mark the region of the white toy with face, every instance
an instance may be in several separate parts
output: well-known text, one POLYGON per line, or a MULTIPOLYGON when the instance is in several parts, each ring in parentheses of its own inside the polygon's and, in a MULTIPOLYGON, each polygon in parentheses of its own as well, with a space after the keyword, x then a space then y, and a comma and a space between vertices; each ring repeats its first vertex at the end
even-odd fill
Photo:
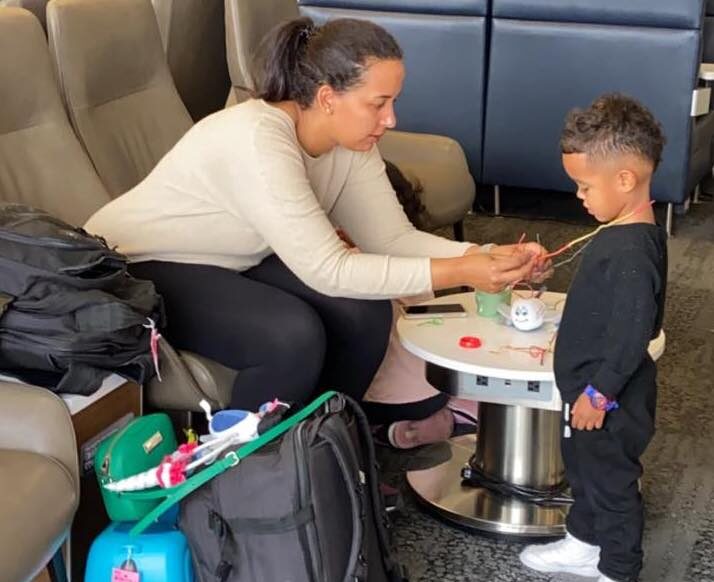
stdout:
POLYGON ((546 317, 546 304, 539 298, 532 297, 530 298, 517 298, 513 300, 510 306, 502 305, 499 309, 500 314, 505 318, 508 323, 521 331, 530 331, 538 329, 547 321, 556 321, 560 318, 558 313, 555 317, 546 317))

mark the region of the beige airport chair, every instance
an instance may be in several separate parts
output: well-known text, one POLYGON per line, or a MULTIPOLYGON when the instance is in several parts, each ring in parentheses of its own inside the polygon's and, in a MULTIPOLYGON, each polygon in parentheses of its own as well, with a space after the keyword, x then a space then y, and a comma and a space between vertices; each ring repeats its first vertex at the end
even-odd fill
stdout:
MULTIPOLYGON (((73 132, 61 103, 45 38, 38 22, 28 11, 16 8, 0 8, 0 90, 3 96, 0 111, 0 201, 20 203, 42 208, 72 224, 83 224, 90 215, 110 200, 90 161, 73 132)), ((207 359, 188 352, 177 353, 163 339, 161 343, 163 382, 152 381, 145 393, 146 401, 156 408, 176 410, 199 411, 198 401, 205 397, 215 408, 224 408, 228 405, 236 372, 207 359)), ((100 4, 113 4, 108 0, 100 4)))
POLYGON ((172 76, 178 92, 192 117, 196 121, 223 108, 230 90, 230 82, 226 59, 224 16, 223 0, 152 0, 158 23, 164 49, 172 76))
POLYGON ((46 34, 46 7, 48 0, 0 0, 0 7, 16 7, 23 8, 31 12, 40 22, 46 34))
POLYGON ((67 407, 56 395, 45 389, 26 385, 0 381, 0 483, 4 492, 0 504, 0 562, 2 566, 1 579, 10 582, 29 582, 47 566, 53 581, 66 581, 66 571, 60 547, 68 535, 79 501, 80 493, 78 459, 74 430, 67 407))
POLYGON ((57 72, 59 85, 72 125, 110 195, 114 197, 132 188, 150 172, 164 155, 192 125, 192 120, 175 87, 164 54, 156 18, 149 0, 53 0, 47 6, 47 17, 49 44, 57 72))

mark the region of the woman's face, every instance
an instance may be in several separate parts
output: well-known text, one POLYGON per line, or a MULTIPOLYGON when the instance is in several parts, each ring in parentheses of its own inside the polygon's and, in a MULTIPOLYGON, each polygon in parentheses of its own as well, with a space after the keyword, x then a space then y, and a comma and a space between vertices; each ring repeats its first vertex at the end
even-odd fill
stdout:
POLYGON ((369 151, 387 129, 395 127, 396 123, 394 104, 401 90, 405 72, 402 60, 390 59, 369 61, 360 83, 345 92, 332 94, 330 107, 332 111, 331 120, 331 131, 333 139, 341 146, 355 151, 369 151))

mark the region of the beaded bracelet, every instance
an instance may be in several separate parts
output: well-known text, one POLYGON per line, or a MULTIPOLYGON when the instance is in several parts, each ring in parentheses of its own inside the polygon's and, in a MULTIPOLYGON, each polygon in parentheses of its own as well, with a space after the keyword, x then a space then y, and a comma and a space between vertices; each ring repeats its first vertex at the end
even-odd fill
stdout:
POLYGON ((609 399, 591 385, 588 385, 584 391, 585 395, 589 398, 591 405, 598 410, 608 412, 619 408, 619 404, 614 400, 609 399))

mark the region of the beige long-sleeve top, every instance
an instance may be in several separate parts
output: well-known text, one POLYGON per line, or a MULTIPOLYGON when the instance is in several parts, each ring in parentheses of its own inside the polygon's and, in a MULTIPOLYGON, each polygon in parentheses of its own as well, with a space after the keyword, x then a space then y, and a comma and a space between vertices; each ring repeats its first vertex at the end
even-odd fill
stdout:
POLYGON ((338 146, 320 157, 310 157, 299 145, 293 120, 283 111, 260 100, 251 100, 214 114, 195 125, 139 185, 99 210, 86 224, 86 230, 103 236, 134 262, 152 260, 213 265, 238 270, 250 269, 274 252, 307 285, 326 295, 360 298, 393 298, 431 291, 430 257, 439 258, 462 256, 469 244, 454 242, 415 230, 404 214, 386 176, 384 164, 376 146, 368 152, 355 152, 338 146), (341 227, 363 252, 351 254, 335 232, 335 226, 341 227))

